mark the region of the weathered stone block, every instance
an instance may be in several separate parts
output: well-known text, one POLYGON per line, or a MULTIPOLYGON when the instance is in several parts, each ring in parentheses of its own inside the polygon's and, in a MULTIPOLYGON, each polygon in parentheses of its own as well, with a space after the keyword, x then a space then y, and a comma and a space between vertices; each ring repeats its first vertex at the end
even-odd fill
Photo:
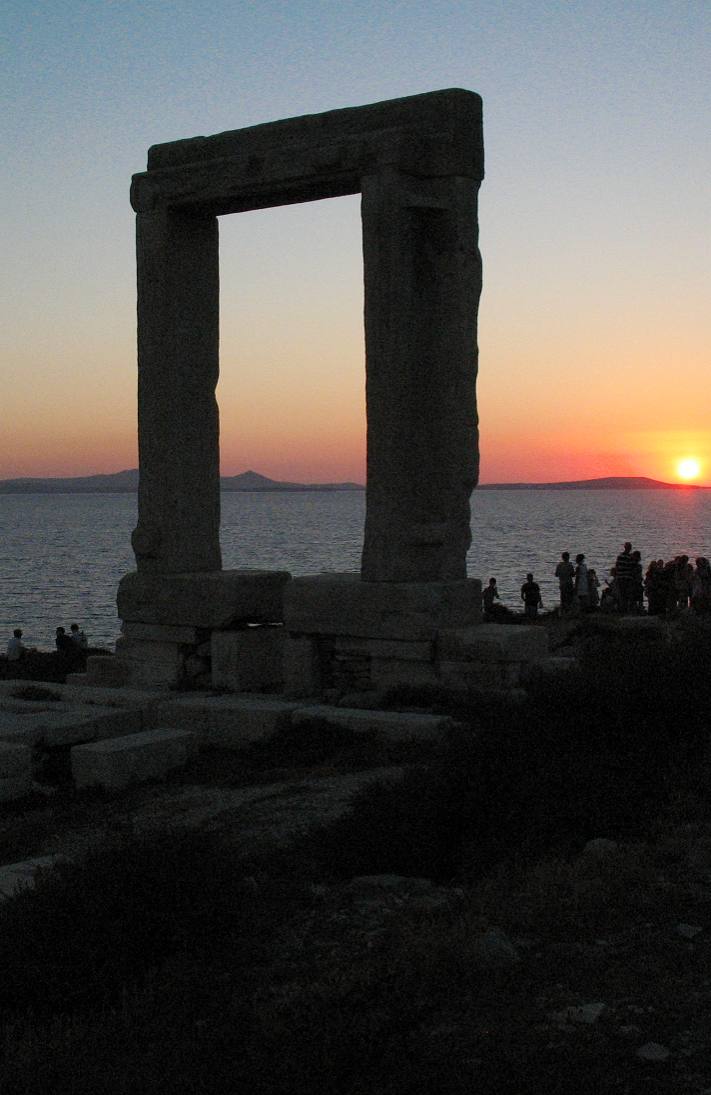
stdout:
POLYGON ((475 690, 490 691, 499 691, 506 688, 501 663, 492 661, 479 663, 473 662, 451 661, 441 661, 439 665, 439 677, 443 686, 449 689, 457 691, 475 690))
POLYGON ((323 113, 291 118, 218 134, 154 145, 149 151, 147 172, 133 176, 131 199, 135 211, 149 211, 162 207, 199 206, 218 214, 354 193, 360 189, 362 176, 395 166, 415 177, 461 176, 478 182, 483 176, 482 104, 478 94, 455 88, 323 113))
POLYGON ((30 775, 16 775, 18 776, 0 777, 0 802, 12 801, 22 797, 30 792, 32 781, 30 775))
POLYGON ((437 685, 439 678, 433 663, 427 663, 417 660, 404 660, 392 658, 372 658, 370 665, 370 678, 372 686, 382 690, 403 686, 418 687, 437 685))
POLYGON ((474 627, 441 630, 437 639, 438 655, 444 661, 485 662, 536 662, 548 656, 548 641, 545 629, 533 626, 509 626, 497 624, 482 624, 474 627))
POLYGON ((32 888, 35 884, 39 872, 51 869, 62 857, 55 855, 47 855, 5 865, 0 868, 0 896, 11 897, 20 889, 32 888))
POLYGON ((389 742, 399 742, 413 740, 435 740, 443 736, 457 725, 455 721, 446 716, 412 713, 390 712, 356 709, 338 708, 326 705, 314 705, 297 709, 293 714, 292 721, 294 726, 316 719, 324 720, 334 725, 343 727, 358 733, 375 733, 381 740, 389 742))
POLYGON ((9 714, 3 718, 0 728, 0 740, 33 745, 41 744, 50 747, 75 744, 137 731, 142 728, 142 715, 139 709, 127 710, 91 705, 54 704, 52 709, 32 711, 22 714, 9 714))
POLYGON ((195 745, 196 738, 190 731, 175 729, 163 729, 144 732, 123 737, 74 747, 71 751, 72 772, 77 788, 99 785, 114 789, 120 789, 142 781, 163 779, 168 772, 185 764, 195 745))
POLYGON ((176 727, 190 730, 199 736, 206 734, 208 727, 208 705, 212 698, 205 693, 199 693, 176 696, 169 693, 164 693, 165 699, 157 708, 152 709, 150 716, 150 723, 152 728, 176 727))
POLYGON ((290 633, 364 637, 372 639, 390 639, 413 642, 433 640, 440 628, 463 628, 481 619, 481 583, 475 579, 435 582, 364 582, 355 574, 340 575, 323 575, 293 579, 285 590, 284 601, 285 626, 290 633))
POLYGON ((195 645, 201 641, 204 633, 196 627, 182 626, 170 626, 126 620, 122 625, 123 636, 131 640, 140 640, 161 643, 184 644, 195 645))
POLYGON ((134 708, 146 711, 165 701, 165 690, 138 689, 127 687, 119 688, 86 685, 73 683, 64 685, 64 699, 70 702, 80 704, 90 709, 93 705, 98 705, 108 708, 134 708))
POLYGON ((120 688, 128 683, 130 672, 129 666, 118 658, 105 656, 91 656, 87 658, 86 683, 100 687, 120 688))
POLYGON ((299 707, 298 703, 257 695, 243 695, 229 696, 183 696, 167 701, 153 713, 155 727, 167 726, 187 728, 194 732, 202 743, 221 747, 238 749, 253 741, 269 737, 289 724, 292 712, 299 707))
POLYGON ((14 693, 29 686, 33 688, 41 688, 61 697, 65 687, 65 685, 53 682, 37 681, 31 681, 15 679, 8 680, 0 680, 0 699, 5 698, 12 699, 14 693))
POLYGON ((72 713, 39 723, 37 729, 42 743, 49 747, 63 746, 112 738, 141 731, 143 724, 141 709, 127 709, 105 708, 87 706, 74 709, 72 713))
POLYGON ((283 681, 283 657, 285 632, 283 628, 258 627, 228 632, 214 631, 211 640, 211 676, 213 688, 226 687, 239 692, 256 692, 281 688, 283 681))
POLYGON ((431 662, 433 660, 434 644, 430 641, 405 641, 370 639, 361 639, 339 636, 334 639, 334 649, 338 652, 364 653, 373 659, 395 659, 399 661, 431 662))
POLYGON ((208 728, 205 740, 207 744, 228 749, 241 749, 251 742, 269 738, 290 724, 292 713, 299 707, 298 703, 258 696, 215 697, 208 710, 208 728))
POLYGON ((13 778, 31 779, 32 771, 32 749, 28 744, 19 742, 10 742, 0 741, 0 779, 5 780, 13 778))
POLYGON ((153 642, 130 639, 124 636, 116 641, 117 658, 125 667, 127 682, 134 686, 168 686, 177 682, 183 674, 184 660, 184 653, 180 644, 168 642, 153 642))
POLYGON ((502 673, 506 688, 507 687, 517 688, 521 683, 527 663, 509 662, 502 665, 502 673))
POLYGON ((0 715, 34 715, 49 712, 54 714, 66 711, 66 705, 62 703, 39 700, 3 699, 0 702, 0 715))
POLYGON ((26 720, 20 716, 8 715, 4 715, 0 721, 0 740, 15 744, 25 744, 33 746, 36 744, 37 736, 32 728, 27 726, 26 720))
POLYGON ((119 617, 124 621, 172 626, 218 629, 229 629, 243 622, 274 622, 283 620, 283 590, 291 578, 287 571, 263 571, 239 570, 178 574, 149 574, 134 572, 127 575, 120 582, 117 600, 119 617))
POLYGON ((537 676, 543 676, 549 679, 554 680, 565 676, 577 667, 578 663, 576 657, 554 656, 550 656, 530 666, 526 666, 525 673, 526 678, 533 678, 537 676))
POLYGON ((322 687, 321 663, 316 639, 303 635, 291 635, 287 632, 284 643, 283 663, 284 679, 284 691, 286 695, 300 697, 314 696, 318 695, 322 687))

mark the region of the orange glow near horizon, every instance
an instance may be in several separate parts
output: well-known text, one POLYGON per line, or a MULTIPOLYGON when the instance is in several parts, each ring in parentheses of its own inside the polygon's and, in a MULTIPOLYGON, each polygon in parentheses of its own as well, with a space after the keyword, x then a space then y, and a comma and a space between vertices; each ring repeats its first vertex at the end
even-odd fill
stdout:
MULTIPOLYGON (((541 407, 527 419, 510 408, 504 414, 484 391, 480 400, 480 482, 548 482, 615 476, 643 476, 669 483, 685 482, 706 485, 711 461, 711 432, 700 430, 623 430, 613 415, 608 422, 574 421, 569 407, 551 408, 547 416, 541 407)), ((221 467, 223 475, 235 475, 250 469, 274 479, 301 482, 365 481, 365 415, 361 385, 352 381, 343 392, 325 391, 325 385, 310 385, 307 393, 284 383, 276 396, 266 388, 260 395, 224 391, 221 395, 221 467)), ((114 407, 116 414, 107 422, 86 413, 61 416, 39 407, 33 417, 10 419, 0 445, 0 478, 59 477, 110 473, 137 466, 135 406, 114 407)))

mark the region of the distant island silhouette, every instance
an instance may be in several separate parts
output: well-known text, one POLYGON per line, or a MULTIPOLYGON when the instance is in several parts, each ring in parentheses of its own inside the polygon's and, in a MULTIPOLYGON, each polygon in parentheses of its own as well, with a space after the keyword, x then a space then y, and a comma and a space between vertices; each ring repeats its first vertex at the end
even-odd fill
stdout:
MULTIPOLYGON (((128 493, 137 491, 139 474, 137 468, 110 474, 102 474, 80 477, 54 478, 24 478, 0 480, 0 493, 128 493)), ((360 484, 348 482, 338 483, 299 483, 276 481, 250 470, 238 475, 221 477, 220 482, 221 490, 230 492, 323 491, 361 491, 365 488, 360 484)))
POLYGON ((638 477, 607 477, 570 481, 539 483, 498 483, 480 484, 477 489, 482 490, 498 489, 515 490, 636 490, 689 490, 710 489, 696 484, 682 483, 670 483, 649 478, 636 476, 638 477))
MULTIPOLYGON (((0 480, 0 493, 11 494, 36 493, 134 493, 138 487, 138 469, 131 469, 115 473, 76 477, 52 478, 23 478, 0 480)), ((542 483, 488 483, 478 485, 478 490, 701 490, 710 488, 693 484, 669 483, 645 477, 606 477, 582 480, 542 483)), ((298 483, 274 480, 250 470, 237 475, 221 477, 220 484, 223 491, 232 492, 364 491, 364 485, 353 482, 329 483, 298 483)))

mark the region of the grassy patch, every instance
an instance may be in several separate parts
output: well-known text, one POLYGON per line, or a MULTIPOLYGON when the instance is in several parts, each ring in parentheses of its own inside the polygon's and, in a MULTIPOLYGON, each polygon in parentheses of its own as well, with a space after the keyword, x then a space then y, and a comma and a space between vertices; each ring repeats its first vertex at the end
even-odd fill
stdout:
MULTIPOLYGON (((201 901, 191 885, 185 902, 168 881, 174 862, 157 890, 147 893, 141 880, 148 849, 139 847, 137 862, 123 850, 102 852, 117 886, 125 888, 137 867, 140 901, 158 903, 171 947, 155 945, 129 909, 125 931, 118 928, 108 899, 89 907, 80 924, 97 967, 103 960, 94 940, 103 933, 126 954, 122 936, 138 929, 152 965, 124 965, 124 980, 102 1007, 88 1010, 86 992, 74 986, 87 977, 84 957, 67 962, 51 1013, 45 1006, 5 1013, 0 1082, 9 1095, 128 1093, 304 1095, 322 1091, 405 1095, 436 1090, 444 1095, 552 1092, 562 1095, 686 1093, 701 1091, 710 997, 708 947, 692 948, 673 933, 676 917, 698 918, 701 906, 681 879, 675 879, 669 848, 640 846, 625 848, 600 861, 588 856, 517 863, 470 888, 462 899, 443 911, 404 911, 373 933, 355 917, 349 902, 244 880, 230 893, 232 921, 216 919, 211 907, 214 889, 201 901), (520 960, 501 969, 483 965, 477 941, 492 923, 515 940, 520 960), (650 1072, 635 1057, 635 1048, 652 1039, 671 1046, 670 1066, 650 1072), (590 1026, 566 1024, 560 1014, 593 999, 606 1003, 600 1019, 590 1026)), ((32 944, 43 964, 50 959, 39 932, 52 931, 50 920, 76 911, 60 902, 27 922, 32 944)), ((219 848, 212 848, 207 861, 213 871, 219 863, 219 848)), ((58 984, 56 961, 50 970, 49 987, 58 984)))
POLYGON ((216 941, 241 930, 249 921, 250 893, 236 867, 233 855, 205 835, 177 831, 150 838, 125 836, 99 844, 80 862, 64 862, 41 874, 34 889, 27 889, 0 904, 0 962, 4 971, 0 991, 0 1009, 44 1015, 117 1004, 126 986, 137 984, 174 955, 202 956, 216 941))
POLYGON ((481 705, 457 713, 469 727, 454 733, 422 763, 410 766, 402 780, 369 786, 356 797, 351 812, 325 831, 311 835, 291 856, 292 867, 338 878, 378 871, 420 875, 439 880, 477 878, 513 854, 540 855, 549 849, 570 852, 595 836, 637 841, 654 835, 660 817, 684 794, 703 812, 711 784, 708 759, 711 724, 711 637, 708 630, 693 633, 670 645, 657 639, 639 647, 626 638, 589 636, 578 667, 552 682, 543 678, 533 686, 526 705, 481 705))

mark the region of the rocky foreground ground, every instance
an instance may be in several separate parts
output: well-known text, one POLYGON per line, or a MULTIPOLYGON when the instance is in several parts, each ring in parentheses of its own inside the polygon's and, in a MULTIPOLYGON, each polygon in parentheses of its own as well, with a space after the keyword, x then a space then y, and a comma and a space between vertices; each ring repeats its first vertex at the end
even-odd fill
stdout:
MULTIPOLYGON (((711 819, 708 808, 708 761, 689 769, 682 783, 666 785, 663 804, 643 816, 633 837, 603 827, 576 838, 574 824, 536 852, 523 845, 493 866, 478 866, 476 843, 460 873, 383 868, 351 854, 354 846, 390 845, 389 825, 411 824, 397 791, 415 768, 428 771, 430 743, 414 750, 335 751, 303 763, 265 752, 257 764, 217 747, 203 752, 167 781, 111 793, 45 787, 19 803, 3 805, 0 817, 0 858, 5 865, 38 857, 81 859, 113 841, 161 839, 187 832, 215 837, 222 865, 235 872, 228 901, 252 911, 251 928, 196 942, 179 923, 171 956, 144 982, 136 981, 121 1005, 33 1025, 15 1020, 6 1030, 2 1095, 28 1095, 40 1090, 94 1092, 111 1072, 110 1095, 155 1091, 300 1095, 308 1091, 405 1095, 422 1091, 575 1095, 604 1092, 711 1095, 711 819), (362 809, 363 794, 382 786, 394 789, 381 814, 362 809), (341 846, 344 860, 360 863, 358 870, 338 870, 341 846)), ((545 699, 535 745, 559 750, 569 733, 576 740, 565 772, 580 773, 587 763, 578 752, 604 720, 627 731, 643 699, 633 752, 615 754, 615 763, 650 763, 678 740, 674 719, 688 735, 708 736, 707 685, 694 665, 674 696, 651 694, 657 671, 645 654, 633 694, 601 692, 581 731, 582 708, 576 702, 592 680, 609 680, 609 662, 602 661, 565 696, 545 699), (562 737, 549 737, 548 719, 563 727, 562 737)), ((555 809, 552 782, 541 788, 539 808, 533 780, 530 821, 555 809)), ((613 785, 580 778, 591 805, 611 797, 616 771, 607 769, 613 785)), ((484 760, 493 764, 506 726, 493 712, 484 760)), ((107 876, 118 889, 133 886, 130 866, 107 876)), ((412 842, 426 859, 423 831, 413 823, 412 842)), ((600 740, 605 757, 615 742, 614 731, 600 740)), ((624 795, 630 768, 615 787, 624 795)), ((540 772, 558 763, 552 751, 540 772)))
MULTIPOLYGON (((357 984, 403 975, 416 995, 418 1037, 452 1065, 443 1090, 461 1090, 453 1076, 493 1091, 492 1072, 500 1076, 501 1090, 527 1090, 545 1082, 551 1091, 711 1092, 711 826, 684 821, 683 803, 676 818, 652 843, 625 845, 603 839, 587 843, 577 855, 512 864, 475 885, 436 885, 428 879, 381 875, 309 883, 307 900, 300 899, 272 940, 267 996, 274 1015, 290 1016, 295 998, 311 1008, 315 994, 342 1006, 357 984)), ((103 838, 122 832, 144 834, 183 828, 219 831, 237 855, 264 853, 317 825, 329 823, 347 811, 353 794, 374 781, 400 779, 401 765, 345 771, 323 765, 310 770, 264 772, 245 785, 239 778, 234 757, 212 755, 176 782, 137 788, 118 794, 37 799, 5 812, 0 824, 0 845, 4 862, 38 856, 79 857, 103 838)), ((375 987, 374 1011, 397 1005, 375 987)), ((258 874, 245 877, 245 886, 256 891, 267 881, 258 874)))

